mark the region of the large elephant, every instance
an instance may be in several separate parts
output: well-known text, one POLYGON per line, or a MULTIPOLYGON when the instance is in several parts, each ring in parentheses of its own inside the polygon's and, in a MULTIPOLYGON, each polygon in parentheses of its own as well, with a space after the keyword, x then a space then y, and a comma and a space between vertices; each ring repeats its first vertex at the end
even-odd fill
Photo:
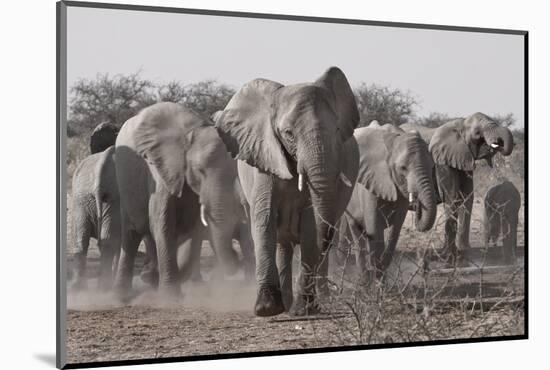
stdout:
POLYGON ((76 252, 74 256, 76 267, 76 278, 73 287, 79 289, 87 286, 86 269, 87 255, 90 238, 96 238, 100 252, 100 268, 99 285, 100 289, 107 289, 111 286, 114 266, 113 259, 118 253, 120 246, 119 196, 116 180, 114 158, 114 146, 118 129, 109 123, 102 123, 95 128, 90 138, 90 145, 92 154, 87 157, 79 164, 74 173, 72 183, 71 229, 75 242, 76 252))
POLYGON ((504 261, 509 264, 514 264, 516 260, 517 238, 518 214, 521 204, 521 197, 517 188, 509 181, 504 181, 489 188, 484 199, 484 222, 485 242, 488 247, 496 246, 498 238, 502 236, 503 247, 502 249, 504 261))
POLYGON ((463 252, 470 248, 469 238, 471 214, 473 203, 473 172, 476 160, 484 159, 492 166, 492 156, 499 152, 503 155, 510 155, 513 149, 513 137, 510 130, 497 124, 494 120, 482 113, 478 112, 466 118, 461 118, 450 121, 435 129, 428 129, 419 125, 407 124, 400 126, 405 130, 416 129, 429 144, 429 148, 436 165, 437 182, 439 190, 445 209, 445 231, 444 254, 451 262, 455 262, 462 257, 463 252))
POLYGON ((416 227, 418 231, 424 232, 432 228, 436 217, 437 205, 432 172, 434 165, 427 145, 417 132, 406 132, 392 125, 379 125, 370 123, 369 127, 356 129, 354 135, 358 143, 360 156, 359 173, 352 197, 341 220, 337 241, 339 251, 347 251, 349 242, 355 243, 357 253, 356 262, 362 276, 365 277, 366 267, 369 261, 377 276, 381 276, 390 263, 410 204, 416 212, 416 227), (367 246, 370 253, 370 261, 366 258, 367 246), (384 233, 388 228, 388 236, 386 241, 384 233))
POLYGON ((116 174, 121 197, 122 239, 122 249, 114 289, 121 298, 131 289, 134 261, 139 241, 145 236, 151 236, 157 252, 154 264, 159 270, 158 286, 161 293, 171 297, 181 295, 180 282, 190 276, 195 255, 200 252, 199 238, 193 238, 195 227, 201 217, 209 224, 210 238, 226 274, 236 273, 239 262, 232 245, 235 218, 233 213, 235 209, 235 198, 231 196, 237 174, 236 163, 228 154, 211 121, 178 104, 165 102, 147 107, 124 123, 117 138, 116 147, 116 174), (189 237, 196 242, 182 245, 189 237))
MULTIPOLYGON (((353 131, 360 119, 353 93, 343 72, 332 66, 315 82, 287 86, 265 79, 256 79, 246 84, 234 95, 215 124, 230 153, 239 160, 238 171, 244 194, 250 206, 251 227, 255 250, 258 291, 254 311, 259 317, 276 315, 291 307, 293 301, 292 284, 292 261, 294 245, 300 243, 301 259, 300 290, 291 312, 295 314, 314 313, 317 309, 314 275, 326 276, 327 262, 326 254, 334 231, 333 226, 343 212, 350 198, 358 168, 358 151, 353 131)), ((320 284, 320 289, 325 289, 326 284, 320 284)))

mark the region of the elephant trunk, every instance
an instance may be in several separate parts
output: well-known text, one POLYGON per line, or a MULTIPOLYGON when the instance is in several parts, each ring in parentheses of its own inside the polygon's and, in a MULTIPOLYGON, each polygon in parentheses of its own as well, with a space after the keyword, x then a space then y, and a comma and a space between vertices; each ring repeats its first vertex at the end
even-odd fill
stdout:
POLYGON ((511 154, 513 149, 514 144, 512 132, 507 128, 496 125, 491 126, 485 134, 485 139, 488 145, 495 144, 499 147, 499 150, 502 155, 507 156, 511 154))
POLYGON ((416 210, 417 221, 416 225, 417 231, 424 232, 429 230, 432 228, 435 221, 437 210, 437 204, 433 181, 430 173, 424 170, 420 170, 417 180, 418 198, 418 204, 416 210))
POLYGON ((311 200, 315 215, 317 234, 317 242, 322 252, 326 251, 334 233, 334 227, 336 220, 336 213, 335 215, 337 193, 336 193, 339 170, 334 164, 339 162, 333 156, 333 152, 328 144, 319 139, 314 139, 304 145, 305 151, 305 155, 299 157, 299 164, 298 169, 300 173, 305 172, 311 200))
POLYGON ((212 246, 216 253, 218 259, 227 275, 231 275, 235 274, 239 266, 238 256, 232 246, 233 230, 234 232, 233 223, 229 221, 235 218, 234 212, 235 210, 231 203, 233 197, 228 197, 226 191, 221 187, 209 193, 215 195, 211 196, 207 204, 201 204, 202 212, 201 216, 207 222, 212 246))

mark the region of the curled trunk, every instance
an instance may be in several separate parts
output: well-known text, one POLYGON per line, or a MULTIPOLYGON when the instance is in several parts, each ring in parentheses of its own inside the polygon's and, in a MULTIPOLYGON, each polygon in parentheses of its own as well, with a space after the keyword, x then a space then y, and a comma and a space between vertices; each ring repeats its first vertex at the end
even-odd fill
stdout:
POLYGON ((501 154, 507 156, 511 154, 514 146, 513 137, 512 132, 507 128, 495 125, 493 127, 489 128, 485 134, 485 138, 488 143, 495 142, 502 146, 501 151, 500 149, 501 154))
POLYGON ((433 181, 425 171, 420 171, 421 175, 419 176, 417 184, 418 188, 418 204, 416 208, 416 214, 417 218, 416 227, 418 231, 423 232, 430 230, 432 228, 435 221, 437 210, 437 205, 433 181))

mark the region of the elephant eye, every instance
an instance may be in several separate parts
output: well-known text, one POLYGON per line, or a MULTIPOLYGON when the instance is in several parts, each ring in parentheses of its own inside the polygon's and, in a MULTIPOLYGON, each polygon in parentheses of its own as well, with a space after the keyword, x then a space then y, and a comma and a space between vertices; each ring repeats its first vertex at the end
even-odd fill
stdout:
POLYGON ((283 135, 286 141, 287 140, 291 142, 294 142, 294 136, 292 132, 288 129, 287 129, 283 131, 283 135))

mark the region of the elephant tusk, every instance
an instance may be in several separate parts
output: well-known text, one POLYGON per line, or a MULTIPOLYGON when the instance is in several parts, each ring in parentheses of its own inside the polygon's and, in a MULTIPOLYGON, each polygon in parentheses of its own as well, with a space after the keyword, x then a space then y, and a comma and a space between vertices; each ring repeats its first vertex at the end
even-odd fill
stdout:
POLYGON ((301 192, 303 189, 303 175, 301 174, 299 174, 298 185, 298 190, 301 192))
POLYGON ((340 172, 340 178, 344 184, 348 187, 352 187, 352 183, 351 182, 343 172, 340 172))
POLYGON ((414 199, 413 193, 409 193, 409 203, 413 203, 414 199))
POLYGON ((490 144, 491 147, 497 149, 495 148, 499 148, 499 144, 495 143, 490 144))
POLYGON ((208 226, 208 224, 206 220, 205 213, 205 208, 203 204, 201 204, 200 211, 200 216, 202 224, 206 227, 208 226))

